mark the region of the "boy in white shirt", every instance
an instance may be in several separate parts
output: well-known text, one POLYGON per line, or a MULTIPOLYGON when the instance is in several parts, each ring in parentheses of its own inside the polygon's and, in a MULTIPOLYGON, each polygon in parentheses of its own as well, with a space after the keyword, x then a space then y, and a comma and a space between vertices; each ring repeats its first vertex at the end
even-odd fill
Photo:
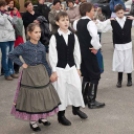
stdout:
POLYGON ((107 30, 112 30, 113 32, 113 42, 115 47, 113 57, 113 71, 119 72, 118 73, 118 79, 117 86, 118 88, 122 87, 122 83, 123 73, 127 73, 128 77, 128 81, 127 86, 132 86, 132 74, 131 76, 133 69, 133 60, 132 47, 131 30, 134 17, 125 17, 124 10, 123 6, 121 5, 117 5, 115 8, 116 16, 117 16, 115 19, 107 20, 104 22, 97 21, 97 26, 99 31, 104 32, 109 31, 107 30))

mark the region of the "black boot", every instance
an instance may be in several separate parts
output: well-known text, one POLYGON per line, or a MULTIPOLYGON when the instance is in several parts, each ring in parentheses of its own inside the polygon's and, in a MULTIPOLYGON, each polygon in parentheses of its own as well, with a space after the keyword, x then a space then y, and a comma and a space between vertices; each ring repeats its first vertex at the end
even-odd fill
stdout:
POLYGON ((118 87, 116 88, 121 88, 122 86, 122 82, 123 74, 124 73, 120 72, 118 74, 118 81, 116 86, 118 87))
POLYGON ((70 126, 71 124, 71 123, 65 116, 65 111, 59 111, 58 115, 58 119, 59 123, 63 124, 61 125, 70 126))
POLYGON ((74 115, 78 115, 79 117, 83 119, 87 119, 88 117, 84 112, 80 111, 80 107, 74 107, 73 105, 72 110, 72 111, 74 115))
POLYGON ((127 85, 128 87, 132 86, 132 74, 130 72, 128 75, 128 81, 127 85))
POLYGON ((94 109, 103 108, 105 105, 105 103, 101 103, 96 101, 97 90, 98 88, 98 84, 99 83, 95 84, 90 83, 89 92, 89 99, 88 106, 90 109, 94 109))
POLYGON ((82 89, 82 93, 85 105, 88 103, 88 94, 89 82, 87 81, 83 78, 82 89))

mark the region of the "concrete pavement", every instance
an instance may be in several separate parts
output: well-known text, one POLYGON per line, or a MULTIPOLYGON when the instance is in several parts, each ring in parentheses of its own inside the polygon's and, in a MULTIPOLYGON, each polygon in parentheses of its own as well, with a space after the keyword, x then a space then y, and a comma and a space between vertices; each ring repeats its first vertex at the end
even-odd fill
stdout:
MULTIPOLYGON (((86 107, 83 111, 87 112, 88 118, 87 120, 82 120, 76 116, 73 115, 71 111, 71 107, 67 109, 66 115, 68 119, 72 122, 72 126, 68 127, 63 126, 58 123, 57 121, 57 117, 55 116, 50 118, 49 121, 53 124, 49 127, 45 127, 42 125, 40 126, 42 130, 39 134, 134 134, 134 84, 131 88, 126 87, 127 79, 127 78, 125 74, 124 77, 123 88, 117 89, 115 85, 116 85, 117 79, 117 73, 112 72, 112 64, 113 46, 112 44, 111 33, 107 33, 103 35, 102 43, 103 41, 103 46, 102 50, 104 57, 105 72, 102 76, 100 83, 97 100, 101 101, 106 103, 106 107, 102 109, 94 110, 90 110, 86 107)), ((29 127, 29 126, 28 122, 19 120, 10 115, 10 113, 17 84, 17 80, 11 81, 13 82, 8 82, 4 80, 4 77, 0 77, 0 134, 34 134, 29 127)), ((133 40, 134 38, 134 33, 133 35, 133 40)), ((134 74, 133 77, 134 79, 134 74)))

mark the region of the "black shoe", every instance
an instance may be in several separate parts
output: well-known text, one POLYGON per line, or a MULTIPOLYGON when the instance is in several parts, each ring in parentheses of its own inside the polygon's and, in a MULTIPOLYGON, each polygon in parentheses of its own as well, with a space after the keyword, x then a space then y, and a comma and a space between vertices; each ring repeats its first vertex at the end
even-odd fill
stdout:
POLYGON ((76 115, 77 115, 81 118, 83 119, 87 119, 88 117, 86 114, 78 109, 79 110, 73 110, 73 114, 76 115))
POLYGON ((96 101, 91 101, 93 102, 89 102, 88 105, 89 109, 96 109, 103 108, 105 105, 105 103, 101 103, 96 101))
POLYGON ((119 80, 116 86, 117 88, 121 88, 122 86, 122 82, 120 81, 119 80))
POLYGON ((39 126, 35 128, 34 128, 32 124, 30 124, 30 128, 34 131, 37 132, 41 131, 40 127, 39 126))
POLYGON ((47 121, 45 122, 43 122, 40 118, 38 122, 41 124, 41 123, 45 126, 50 126, 51 124, 51 123, 47 121))
POLYGON ((59 117, 58 118, 59 123, 63 124, 61 125, 70 126, 71 124, 71 123, 64 115, 59 117))

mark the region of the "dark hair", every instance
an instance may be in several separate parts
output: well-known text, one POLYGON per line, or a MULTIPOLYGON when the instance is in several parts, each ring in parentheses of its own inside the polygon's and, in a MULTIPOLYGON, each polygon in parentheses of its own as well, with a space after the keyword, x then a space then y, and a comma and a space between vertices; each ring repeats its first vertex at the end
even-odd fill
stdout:
POLYGON ((40 27, 40 25, 36 23, 30 23, 27 28, 27 34, 29 32, 33 32, 34 31, 35 27, 40 27))
POLYGON ((85 16, 87 12, 90 12, 92 10, 93 6, 91 3, 87 2, 82 4, 81 4, 79 8, 79 9, 81 16, 85 16))
POLYGON ((74 4, 74 1, 72 0, 67 0, 66 3, 68 7, 69 2, 74 4))
POLYGON ((4 0, 0 0, 0 7, 5 6, 6 6, 6 2, 4 0))
POLYGON ((28 5, 33 3, 29 0, 25 2, 24 6, 26 9, 28 5))
POLYGON ((12 1, 13 1, 15 5, 15 0, 6 0, 7 4, 8 4, 12 1))
POLYGON ((61 4, 61 1, 59 0, 54 0, 53 3, 53 5, 57 5, 55 4, 59 3, 61 4))
POLYGON ((114 9, 116 13, 117 12, 121 10, 124 10, 125 11, 124 7, 120 4, 117 4, 114 9))
POLYGON ((68 14, 65 12, 64 11, 60 11, 56 16, 55 20, 58 21, 59 21, 61 17, 68 17, 68 14))

